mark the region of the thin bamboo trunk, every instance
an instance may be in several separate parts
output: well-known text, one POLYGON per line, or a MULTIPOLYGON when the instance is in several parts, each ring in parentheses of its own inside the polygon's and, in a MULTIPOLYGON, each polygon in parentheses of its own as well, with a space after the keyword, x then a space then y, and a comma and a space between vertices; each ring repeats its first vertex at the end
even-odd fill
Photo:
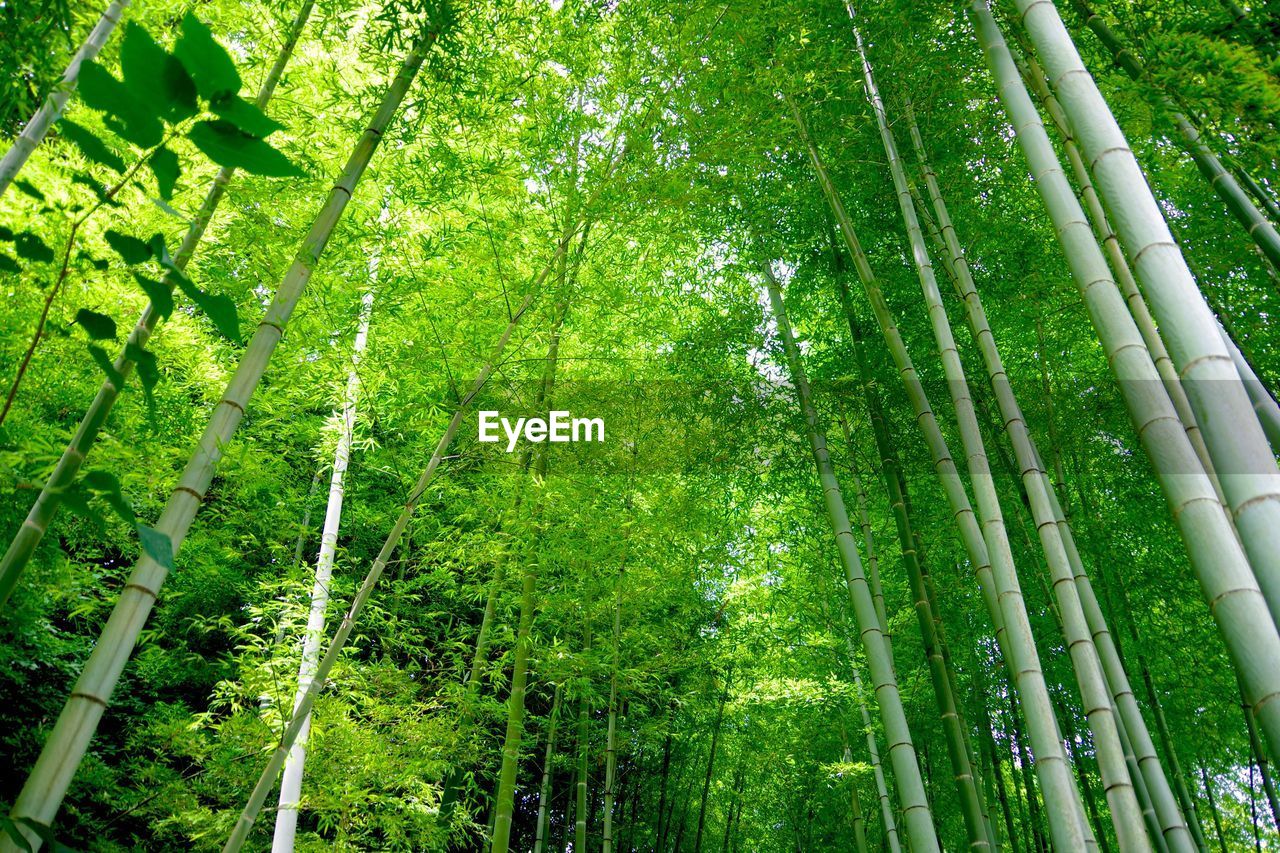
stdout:
MULTIPOLYGON (((1103 782, 1122 850, 1148 850, 1140 811, 1125 764, 1098 653, 1093 642, 1061 536, 1050 509, 1042 476, 1030 463, 1031 455, 1026 429, 996 355, 994 367, 984 351, 1006 425, 1020 462, 1023 484, 1030 497, 1033 515, 1050 571, 1065 638, 1094 738, 1103 782)), ((957 413, 978 425, 966 377, 936 280, 885 108, 859 36, 855 32, 863 65, 864 80, 875 112, 935 339, 957 413)), ((975 847, 975 836, 971 827, 970 845, 975 847)), ((994 353, 994 346, 987 337, 988 349, 994 353)), ((935 193, 936 181, 929 189, 935 193)))
POLYGON ((778 285, 768 264, 763 264, 762 269, 768 288, 771 307, 784 347, 806 425, 806 431, 824 493, 824 501, 845 573, 883 724, 890 744, 889 751, 908 834, 913 849, 919 852, 940 849, 907 720, 875 607, 853 537, 848 516, 823 435, 778 285))
MULTIPOLYGON (((261 321, 158 523, 155 529, 170 538, 175 557, 198 510, 225 448, 234 433, 322 253, 353 192, 437 35, 434 29, 423 34, 398 71, 369 126, 361 136, 261 321)), ((150 613, 169 568, 144 555, 137 564, 14 807, 12 816, 50 825, 150 613)), ((10 850, 13 841, 4 838, 0 850, 10 850)), ((38 836, 31 832, 31 843, 39 845, 38 836)))
POLYGON ((575 821, 575 837, 574 850, 587 850, 588 796, 589 724, 590 700, 585 694, 579 701, 579 711, 576 740, 576 747, 578 760, 577 765, 575 821))
MULTIPOLYGON (((114 379, 108 378, 103 382, 50 476, 0 561, 0 608, 6 603, 61 504, 62 497, 74 481, 121 391, 114 379)), ((173 264, 180 271, 184 270, 192 257, 224 195, 235 170, 226 166, 218 172, 173 257, 173 264)), ((255 105, 261 110, 270 101, 314 6, 314 0, 304 1, 255 99, 255 105)), ((131 353, 144 348, 160 318, 152 303, 148 303, 113 365, 121 387, 136 364, 131 353)), ((177 285, 174 277, 167 272, 161 283, 170 291, 177 285)))
POLYGON ((564 685, 557 683, 555 688, 548 726, 547 743, 544 757, 542 777, 539 794, 534 853, 542 853, 546 842, 548 807, 551 797, 552 761, 554 754, 559 712, 564 685))
MULTIPOLYGON (((857 779, 850 774, 850 820, 855 842, 856 853, 870 853, 866 834, 866 823, 857 789, 857 779)), ((845 764, 851 764, 853 759, 846 729, 842 721, 840 729, 843 747, 843 760, 845 764)), ((722 853, 728 853, 727 834, 726 835, 726 844, 722 853)))
POLYGON ((1241 708, 1245 723, 1253 762, 1257 769, 1272 816, 1273 825, 1280 827, 1280 799, 1277 795, 1276 788, 1270 772, 1267 753, 1259 737, 1257 727, 1245 701, 1242 685, 1241 694, 1242 701, 1241 708))
POLYGON ((663 843, 665 839, 665 822, 668 782, 670 771, 672 736, 670 728, 670 713, 668 713, 667 730, 664 740, 663 755, 660 774, 659 797, 657 812, 657 822, 654 829, 654 835, 657 849, 663 849, 663 843))
POLYGON ((713 777, 720 736, 722 729, 724 713, 729 694, 732 676, 732 671, 725 674, 725 680, 718 705, 716 718, 712 731, 708 760, 700 800, 698 820, 694 846, 694 853, 701 853, 701 848, 705 825, 707 807, 709 802, 710 788, 713 777))
MULTIPOLYGON (((1133 784, 1145 786, 1152 795, 1161 836, 1171 849, 1186 853, 1196 848, 1155 752, 1147 727, 1135 700, 1129 680, 1081 560, 1054 487, 1049 480, 1015 396, 982 303, 913 116, 909 115, 911 134, 947 253, 948 267, 964 304, 970 332, 981 354, 1000 413, 1003 426, 1013 446, 1024 496, 1033 516, 1053 576, 1057 601, 1065 622, 1075 618, 1077 625, 1068 631, 1068 643, 1076 642, 1071 636, 1083 629, 1091 639, 1098 680, 1089 692, 1080 684, 1087 708, 1106 707, 1108 717, 1113 701, 1120 712, 1112 725, 1125 727, 1144 779, 1133 778, 1133 784)), ((1092 728, 1099 760, 1100 776, 1111 802, 1107 762, 1112 774, 1124 770, 1123 750, 1119 752, 1119 732, 1108 753, 1097 745, 1098 732, 1092 728)), ((1140 831, 1140 823, 1132 823, 1139 815, 1131 813, 1129 831, 1140 831)), ((1118 832, 1119 847, 1125 850, 1129 841, 1118 832)))
MULTIPOLYGON (((508 702, 508 716, 502 751, 498 789, 495 799, 496 816, 491 844, 491 853, 506 853, 509 847, 525 709, 529 662, 532 648, 531 628, 536 606, 536 588, 539 557, 529 553, 524 561, 515 651, 508 702)), ((549 411, 555 381, 562 324, 568 302, 562 298, 562 307, 549 343, 541 386, 541 399, 549 411)), ((547 446, 544 442, 538 449, 535 466, 536 483, 544 483, 547 473, 547 446)), ((566 227, 558 256, 560 284, 565 285, 567 257, 564 252, 572 235, 572 228, 566 227)), ((540 524, 542 504, 540 500, 533 510, 536 524, 540 524)))
POLYGON ((615 596, 612 660, 606 743, 606 758, 602 853, 612 853, 614 844, 613 833, 613 817, 617 764, 616 745, 618 687, 618 673, 620 664, 621 610, 624 575, 621 569, 618 575, 615 596))
POLYGON ((487 382, 518 323, 532 303, 537 291, 535 287, 508 322, 489 359, 475 379, 468 393, 461 400, 425 468, 409 495, 402 510, 351 603, 349 609, 319 664, 305 694, 295 708, 293 717, 258 780, 244 809, 223 849, 224 853, 236 853, 247 839, 261 806, 270 792, 333 666, 340 655, 361 612, 395 550, 419 500, 432 481, 472 401, 487 382))
MULTIPOLYGON (((1280 617, 1280 470, 1210 311, 1123 134, 1079 56, 1053 2, 1015 0, 1023 23, 1044 64, 1051 84, 1091 168, 1098 191, 1113 216, 1118 235, 1149 300, 1204 436, 1256 581, 1263 594, 1272 619, 1265 653, 1255 645, 1251 655, 1236 654, 1237 666, 1243 666, 1253 713, 1260 718, 1273 748, 1280 749, 1280 703, 1269 702, 1280 690, 1280 670, 1254 665, 1280 649, 1274 622, 1280 617)), ((1080 286, 1091 286, 1106 274, 1079 278, 1080 286)), ((1231 595, 1232 601, 1252 602, 1248 591, 1231 595)), ((1216 575, 1223 579, 1237 568, 1220 567, 1216 575)), ((1222 615, 1225 600, 1214 607, 1222 615)), ((1180 474, 1195 469, 1182 466, 1180 474)))
MULTIPOLYGON (((788 105, 828 203, 832 209, 909 398, 976 575, 1005 661, 1009 664, 1012 681, 1034 711, 1028 717, 1035 745, 1036 769, 1046 790, 1057 804, 1070 803, 1074 782, 1066 761, 1022 595, 1000 515, 998 499, 974 419, 959 419, 984 526, 979 528, 960 477, 923 388, 851 222, 798 109, 788 97, 788 105)), ((1061 849, 1083 850, 1085 816, 1065 806, 1054 811, 1052 822, 1055 841, 1061 849)))
POLYGON ((1210 811, 1218 840, 1221 853, 1229 853, 1216 800, 1213 793, 1211 780, 1206 768, 1202 765, 1200 769, 1201 777, 1210 811))
MULTIPOLYGON (((1280 672, 1267 662, 1280 659, 1280 635, 1234 532, 1167 396, 1148 393, 1160 378, 1114 283, 1083 213, 1073 195, 993 17, 983 0, 975 0, 970 9, 1001 98, 1012 117, 1019 141, 1056 228, 1070 266, 1104 346, 1143 447, 1152 462, 1188 548, 1193 567, 1238 668, 1243 671, 1252 704, 1272 742, 1280 745, 1280 704, 1261 701, 1280 692, 1280 672)), ((1227 475, 1220 465, 1218 473, 1226 488, 1227 475)))
POLYGON ((77 84, 79 71, 82 65, 95 59, 118 24, 131 0, 114 0, 107 8, 72 58, 59 81, 48 94, 0 161, 0 197, 5 193, 30 156, 62 114, 77 84))
MULTIPOLYGON (((1085 207, 1091 227, 1098 241, 1102 246, 1116 282, 1153 361, 1161 380, 1197 456, 1209 477, 1219 498, 1226 503, 1202 434, 1178 374, 1108 218, 1065 113, 1051 91, 1042 69, 1027 44, 1022 58, 1015 57, 1021 75, 1030 85, 1058 130, 1078 189, 1078 195, 1085 207)), ((1012 31, 1015 36, 1024 37, 1022 29, 1016 26, 1012 31)))
MULTIPOLYGON (((995 745, 995 739, 991 732, 989 716, 985 712, 979 736, 987 752, 989 764, 1006 831, 1008 846, 1016 853, 1021 853, 1022 848, 1019 844, 1012 811, 1009 800, 1000 757, 995 745)), ((985 706, 985 695, 983 699, 985 706)))
MULTIPOLYGON (((345 480, 354 434, 360 385, 359 361, 366 347, 373 304, 374 292, 364 294, 340 416, 338 441, 335 448, 329 492, 306 629, 304 634, 295 705, 305 696, 318 664, 325 625, 345 492, 345 480)), ((291 750, 282 775, 272 848, 272 853, 289 853, 294 847, 308 735, 311 723, 308 715, 291 750)), ((370 261, 370 282, 376 285, 379 254, 375 252, 370 261)), ((385 206, 382 218, 384 223, 388 212, 385 206)))
POLYGON ((1275 268, 1280 269, 1280 234, 1261 211, 1256 207, 1246 191, 1224 166, 1219 158, 1202 139, 1199 131, 1168 94, 1161 91, 1132 51, 1128 49, 1106 21, 1092 9, 1087 0, 1072 0, 1072 5, 1085 24, 1109 52, 1116 64, 1134 80, 1152 86, 1158 105, 1168 113, 1173 120, 1181 146, 1192 159, 1203 176, 1265 257, 1275 268))

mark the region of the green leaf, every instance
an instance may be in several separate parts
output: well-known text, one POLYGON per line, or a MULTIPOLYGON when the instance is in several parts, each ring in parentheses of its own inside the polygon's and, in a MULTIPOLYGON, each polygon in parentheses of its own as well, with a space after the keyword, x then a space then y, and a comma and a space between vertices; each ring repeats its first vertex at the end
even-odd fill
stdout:
POLYGON ((82 99, 90 108, 106 113, 106 126, 124 139, 142 148, 151 148, 159 144, 163 138, 163 126, 151 106, 137 99, 124 84, 117 80, 95 61, 81 65, 78 88, 82 99))
MULTIPOLYGON (((32 198, 42 203, 47 200, 41 191, 28 181, 24 179, 19 179, 14 181, 14 185, 18 190, 32 198)), ((64 118, 62 122, 67 122, 64 118)))
POLYGON ((0 254, 0 272, 13 273, 17 273, 21 271, 22 267, 13 259, 7 255, 0 254))
POLYGON ((14 243, 16 252, 21 259, 44 263, 51 263, 54 258, 53 250, 47 246, 41 238, 29 231, 24 231, 15 235, 14 243))
POLYGON ((148 162, 149 167, 156 178, 158 191, 162 199, 168 200, 172 198, 173 191, 180 173, 180 167, 177 155, 166 147, 161 147, 153 153, 148 162))
POLYGON ((282 154, 267 143, 242 132, 229 122, 220 120, 198 122, 187 135, 199 150, 219 165, 242 169, 253 174, 276 177, 304 176, 303 172, 282 154))
POLYGON ((85 486, 102 496, 117 515, 128 524, 133 525, 137 524, 136 514, 128 501, 123 495, 119 481, 114 475, 107 471, 99 469, 95 469, 86 473, 82 479, 85 486))
POLYGON ((117 336, 116 322, 111 317, 86 309, 82 308, 77 311, 75 322, 83 328, 92 340, 115 340, 117 336))
POLYGON ((125 356, 133 361, 147 400, 148 407, 152 407, 154 403, 152 392, 160 377, 156 358, 153 353, 134 343, 130 342, 125 345, 125 356))
POLYGON ((133 276, 149 298, 158 316, 162 318, 167 318, 172 314, 174 307, 171 288, 166 284, 149 279, 135 272, 133 276))
POLYGON ((165 213, 184 222, 189 222, 181 213, 171 206, 168 202, 160 198, 156 197, 149 200, 165 213))
POLYGON ((247 135, 262 139, 285 126, 268 117, 254 104, 238 97, 232 97, 211 103, 211 110, 247 135))
POLYGON ((175 270, 171 270, 170 275, 176 279, 177 285, 209 318, 219 333, 231 341, 238 344, 241 342, 238 319, 235 303, 228 296, 203 292, 187 279, 175 270))
POLYGON ((107 146, 99 137, 87 129, 65 118, 59 122, 59 128, 62 135, 75 146, 90 161, 107 167, 118 173, 124 173, 126 165, 123 159, 112 151, 107 146))
POLYGON ((182 22, 180 35, 174 47, 174 53, 191 77, 200 96, 211 101, 237 94, 241 87, 241 81, 231 56, 213 37, 211 31, 191 13, 187 13, 182 22))
POLYGON ((100 347, 91 344, 88 349, 93 360, 103 372, 111 383, 119 390, 123 385, 123 377, 115 368, 110 356, 100 347))
POLYGON ((137 527, 142 548, 145 554, 167 570, 173 570, 173 551, 172 542, 169 536, 145 524, 139 524, 137 527))
POLYGON ((152 235, 147 244, 153 256, 162 267, 177 272, 181 272, 175 268, 174 262, 168 250, 164 237, 162 233, 157 232, 152 235))
POLYGON ((126 27, 121 46, 120 58, 123 81, 129 92, 139 101, 152 107, 155 112, 170 122, 177 123, 198 113, 198 104, 195 85, 180 61, 158 45, 145 29, 131 21, 126 27))
POLYGON ((0 817, 0 827, 2 827, 6 835, 12 840, 19 850, 31 852, 33 848, 31 845, 21 833, 14 822, 7 817, 0 817))
MULTIPOLYGON (((93 180, 90 176, 82 173, 77 173, 72 176, 72 183, 82 185, 89 189, 100 201, 112 207, 120 207, 121 203, 107 196, 103 186, 101 182, 93 180)), ((74 209, 80 209, 78 205, 74 209)))
POLYGON ((0 226, 0 241, 13 242, 15 238, 14 232, 10 229, 4 226, 0 226))
POLYGON ((153 255, 151 247, 145 242, 129 235, 113 230, 107 230, 103 237, 113 250, 129 265, 135 265, 151 259, 153 255))

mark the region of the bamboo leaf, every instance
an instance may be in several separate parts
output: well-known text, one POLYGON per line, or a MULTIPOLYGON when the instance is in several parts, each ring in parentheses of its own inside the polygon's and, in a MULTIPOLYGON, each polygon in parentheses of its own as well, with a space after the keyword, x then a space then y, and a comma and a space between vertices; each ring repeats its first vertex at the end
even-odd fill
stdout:
POLYGON ((174 53, 189 74, 200 96, 211 102, 237 94, 241 87, 241 81, 231 56, 214 38, 209 28, 190 13, 182 20, 181 33, 174 47, 174 53))
POLYGON ((151 246, 146 242, 114 230, 109 230, 104 233, 104 238, 109 245, 123 260, 127 265, 135 265, 151 259, 153 255, 151 246))
POLYGON ((149 160, 148 165, 156 179, 158 191, 162 199, 167 200, 171 199, 180 171, 179 161, 177 155, 166 147, 162 147, 155 151, 149 160))
POLYGON ((187 135, 199 150, 219 165, 241 169, 254 174, 273 177, 304 176, 303 172, 280 152, 264 141, 244 133, 231 123, 223 120, 198 122, 187 135))
POLYGON ((103 372, 114 386, 118 388, 123 387, 123 377, 115 368, 111 358, 101 347, 90 345, 88 349, 93 360, 103 372))
POLYGON ((7 255, 0 254, 0 272, 17 273, 21 271, 22 267, 13 259, 7 255))
POLYGON ((14 182, 14 187, 26 195, 42 203, 46 201, 44 194, 30 182, 24 179, 19 179, 14 182))
POLYGON ((87 309, 82 308, 77 311, 75 322, 83 328, 91 339, 98 340, 117 339, 117 333, 116 322, 110 317, 87 309))
POLYGON ((108 148, 106 144, 96 135, 87 129, 65 118, 59 124, 59 128, 63 136, 69 141, 90 161, 104 166, 118 173, 124 173, 126 166, 124 160, 108 148))
POLYGON ((107 471, 99 469, 87 471, 82 480, 84 486, 101 496, 121 519, 132 526, 137 524, 136 515, 131 505, 123 494, 119 481, 114 475, 107 471))
POLYGON ((125 356, 133 361, 149 407, 154 405, 152 392, 160 377, 155 354, 131 342, 125 345, 125 356))
POLYGON ((106 114, 105 122, 110 129, 122 138, 142 148, 151 148, 159 144, 163 137, 163 126, 151 106, 137 99, 122 82, 117 80, 96 62, 88 62, 81 66, 79 77, 79 92, 87 106, 106 114))
POLYGON ((171 122, 177 122, 195 115, 198 110, 196 86, 181 62, 158 45, 146 30, 133 21, 126 25, 121 47, 120 61, 124 86, 139 102, 149 105, 159 115, 171 122))
POLYGON ((29 231, 24 231, 15 235, 14 242, 17 255, 26 260, 44 263, 51 263, 54 259, 54 252, 40 237, 29 231))
POLYGON ((145 524, 139 524, 137 528, 141 545, 144 552, 159 564, 169 570, 173 570, 173 554, 172 541, 169 536, 145 524))
POLYGON ((262 139, 285 126, 267 116, 255 105, 239 97, 232 97, 211 103, 211 110, 221 118, 229 122, 244 133, 255 138, 262 139))
POLYGON ((177 285, 209 318, 220 334, 237 344, 241 342, 237 312, 234 301, 224 295, 207 293, 202 291, 183 275, 174 269, 170 269, 169 275, 176 281, 177 285))
POLYGON ((158 316, 162 318, 167 318, 172 314, 174 307, 171 288, 166 284, 149 279, 140 274, 135 272, 134 278, 149 298, 158 316))

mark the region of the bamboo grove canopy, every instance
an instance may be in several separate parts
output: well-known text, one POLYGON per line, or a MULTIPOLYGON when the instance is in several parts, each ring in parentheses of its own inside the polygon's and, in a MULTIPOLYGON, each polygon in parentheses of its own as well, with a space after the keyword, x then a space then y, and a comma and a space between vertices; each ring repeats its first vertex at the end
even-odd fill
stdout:
POLYGON ((1280 749, 1280 9, 1273 0, 866 0, 386 0, 28 0, 0 4, 0 550, 0 850, 915 851, 1216 851, 1277 849, 1280 805, 1271 761, 1280 749))

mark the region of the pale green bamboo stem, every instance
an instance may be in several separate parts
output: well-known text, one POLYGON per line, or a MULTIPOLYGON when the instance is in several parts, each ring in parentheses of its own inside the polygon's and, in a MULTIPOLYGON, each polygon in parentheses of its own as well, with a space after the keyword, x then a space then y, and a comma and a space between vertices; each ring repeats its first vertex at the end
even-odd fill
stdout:
MULTIPOLYGON (((362 134, 338 180, 315 219, 207 425, 199 443, 155 528, 170 538, 175 556, 194 520, 226 446, 233 435, 323 251, 354 190, 436 37, 434 31, 424 36, 403 63, 366 131, 362 134)), ((14 806, 11 816, 49 826, 105 711, 114 688, 136 644, 169 570, 149 556, 143 556, 135 567, 14 806)), ((11 839, 0 841, 0 850, 15 850, 11 839)), ((32 831, 32 844, 40 844, 32 831)))
POLYGON ((0 196, 4 195, 30 156, 62 114, 77 84, 79 71, 82 65, 95 59, 118 24, 131 0, 114 0, 106 9, 84 42, 73 56, 60 80, 46 97, 0 161, 0 196))
MULTIPOLYGON (((1101 693, 1093 699, 1118 706, 1120 720, 1134 749, 1135 761, 1147 778, 1131 780, 1152 792, 1159 819, 1159 836, 1175 851, 1195 851, 1195 846, 1162 768, 1106 622, 1080 558, 1059 501, 1034 444, 1010 382, 969 267, 913 116, 909 116, 909 127, 947 254, 948 263, 965 309, 970 331, 983 359, 1006 433, 1013 446, 1022 484, 1042 541, 1053 539, 1058 559, 1066 562, 1055 570, 1055 584, 1071 579, 1079 614, 1095 646, 1101 675, 1105 675, 1101 693)), ((1107 778, 1101 754, 1098 761, 1105 788, 1107 778)), ((1112 754, 1111 759, 1124 760, 1122 755, 1112 754)))
MULTIPOLYGON (((1280 617, 1280 470, 1211 313, 1123 134, 1079 56, 1052 0, 1016 0, 1017 9, 1046 69, 1049 82, 1068 117, 1128 257, 1156 317, 1204 437, 1253 572, 1275 623, 1280 617)), ((1249 682, 1250 702, 1258 716, 1269 702, 1274 720, 1266 737, 1280 750, 1280 702, 1270 702, 1280 691, 1280 672, 1274 671, 1261 681, 1249 682)))
MULTIPOLYGON (((73 483, 122 389, 109 377, 102 384, 30 511, 0 560, 0 608, 6 603, 58 509, 66 491, 73 483)), ((219 170, 173 258, 174 265, 179 271, 184 270, 193 255, 226 191, 235 170, 228 166, 219 170)), ((314 6, 314 0, 304 1, 254 101, 262 109, 270 100, 314 6)), ((122 385, 134 368, 131 348, 143 349, 159 320, 153 304, 148 303, 113 365, 122 385)), ((167 272, 162 283, 170 292, 177 285, 174 277, 167 272)))
POLYGON ((1109 359, 1139 437, 1155 469, 1187 547, 1193 568, 1238 668, 1244 672, 1256 713, 1273 742, 1280 744, 1280 704, 1265 701, 1280 694, 1280 674, 1272 664, 1280 658, 1280 636, 1232 528, 1167 396, 1148 393, 1159 378, 1150 356, 1116 288, 1084 214, 1074 196, 1000 32, 984 0, 977 0, 969 7, 1000 96, 1011 117, 1021 147, 1030 164, 1033 178, 1054 223, 1068 262, 1109 359))
POLYGON ((534 300, 537 290, 535 286, 507 324, 488 361, 477 376, 469 392, 460 402, 382 547, 356 594, 349 609, 316 669, 312 680, 296 706, 291 720, 258 780, 223 849, 223 853, 234 853, 242 847, 265 800, 272 788, 324 685, 330 671, 339 658, 361 612, 396 549, 420 498, 432 481, 472 401, 487 382, 518 323, 534 300))
MULTIPOLYGON (((1011 393, 1001 365, 993 383, 1022 471, 1023 484, 1030 497, 1031 509, 1053 582, 1053 590, 1061 616, 1064 635, 1093 736, 1104 787, 1122 850, 1149 850, 1139 808, 1125 765, 1100 661, 1090 635, 1068 560, 1045 496, 1043 481, 1029 463, 1026 428, 1015 402, 1010 408, 1011 393)), ((926 305, 954 406, 960 417, 978 424, 966 377, 941 296, 896 145, 866 54, 858 37, 865 83, 877 120, 926 305)))
MULTIPOLYGON (((1071 791, 1075 786, 1059 733, 1007 539, 998 511, 998 499, 975 422, 961 420, 961 428, 985 528, 980 529, 951 455, 924 390, 876 279, 825 165, 793 100, 786 100, 829 206, 832 210, 915 413, 977 579, 1014 687, 1024 698, 1037 771, 1048 798, 1059 804, 1073 803, 1071 791)), ((1051 830, 1060 849, 1084 850, 1084 814, 1065 806, 1051 812, 1051 830)))
POLYGON ((908 837, 914 851, 940 850, 907 719, 875 606, 856 546, 847 512, 821 427, 776 279, 767 262, 762 269, 768 288, 771 307, 784 348, 806 426, 806 432, 822 486, 826 509, 836 542, 873 683, 873 690, 888 740, 889 757, 893 767, 908 837))

